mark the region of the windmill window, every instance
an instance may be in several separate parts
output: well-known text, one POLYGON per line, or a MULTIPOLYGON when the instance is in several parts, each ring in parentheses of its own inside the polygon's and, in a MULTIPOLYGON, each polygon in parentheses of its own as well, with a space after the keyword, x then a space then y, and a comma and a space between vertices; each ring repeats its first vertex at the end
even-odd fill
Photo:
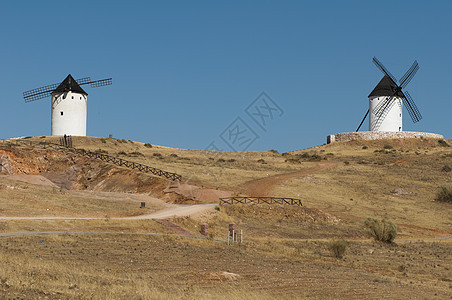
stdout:
POLYGON ((83 97, 80 97, 80 101, 82 98, 83 97))
POLYGON ((72 96, 72 99, 74 99, 74 96, 72 96))
POLYGON ((63 116, 63 111, 62 112, 61 110, 60 115, 63 116))

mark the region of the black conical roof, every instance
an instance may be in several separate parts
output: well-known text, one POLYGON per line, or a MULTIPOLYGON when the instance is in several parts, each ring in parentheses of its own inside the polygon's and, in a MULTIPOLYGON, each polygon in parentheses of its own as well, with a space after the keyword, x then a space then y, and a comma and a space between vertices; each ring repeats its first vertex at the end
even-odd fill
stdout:
MULTIPOLYGON (((387 75, 385 75, 369 95, 368 97, 392 96, 395 96, 395 93, 398 87, 391 78, 387 75)), ((403 95, 398 95, 402 92, 396 92, 397 96, 401 97, 403 95)))
POLYGON ((80 86, 73 77, 72 77, 70 73, 66 78, 52 93, 58 93, 67 92, 71 91, 77 93, 88 95, 80 86))

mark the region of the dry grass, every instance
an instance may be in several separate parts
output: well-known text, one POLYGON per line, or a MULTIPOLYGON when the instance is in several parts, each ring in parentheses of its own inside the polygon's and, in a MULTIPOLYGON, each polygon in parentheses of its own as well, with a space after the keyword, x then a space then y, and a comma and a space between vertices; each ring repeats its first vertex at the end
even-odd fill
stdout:
MULTIPOLYGON (((85 137, 73 137, 73 143, 74 147, 81 148, 92 151, 101 150, 110 155, 117 156, 129 160, 145 164, 154 167, 183 175, 184 180, 207 187, 212 187, 227 190, 251 180, 267 176, 299 170, 302 166, 284 163, 285 159, 282 155, 269 152, 220 152, 200 150, 188 150, 164 147, 155 145, 151 148, 145 147, 143 143, 124 141, 116 139, 112 139, 85 137), (260 159, 264 159, 266 163, 257 162, 260 159), (139 153, 143 155, 133 155, 133 153, 139 153), (124 153, 127 155, 118 155, 118 153, 124 153), (237 172, 240 172, 240 176, 237 176, 237 172)), ((58 142, 58 138, 46 137, 45 139, 33 138, 38 141, 58 142)))
POLYGON ((74 191, 48 186, 43 186, 10 180, 6 178, 0 178, 0 210, 1 216, 27 217, 39 216, 78 217, 117 217, 141 215, 150 213, 161 207, 159 204, 150 197, 120 193, 113 193, 86 191, 74 191), (140 209, 140 202, 143 201, 149 203, 145 209, 140 209))
MULTIPOLYGON (((437 141, 423 140, 420 145, 424 143, 429 144, 422 148, 417 144, 409 146, 405 145, 405 150, 400 151, 398 141, 380 141, 377 146, 373 146, 376 142, 365 142, 336 145, 335 144, 319 147, 324 149, 333 153, 336 161, 349 162, 327 172, 320 173, 287 181, 271 191, 275 194, 302 198, 304 204, 310 207, 316 207, 344 218, 352 217, 359 217, 363 220, 368 216, 391 219, 398 224, 409 224, 446 232, 450 232, 451 221, 448 211, 443 204, 434 201, 438 185, 445 185, 452 182, 452 174, 440 171, 443 165, 452 163, 451 150, 436 145, 437 141), (393 151, 374 152, 383 149, 383 145, 390 143, 395 144, 393 151), (368 149, 362 149, 362 144, 368 144, 368 149), (419 155, 414 153, 413 148, 418 151, 419 155)), ((402 227, 402 235, 406 233, 402 227)))
POLYGON ((0 290, 2 295, 8 297, 23 295, 29 297, 48 296, 52 298, 74 298, 87 297, 97 299, 179 298, 204 299, 282 298, 301 298, 314 296, 318 298, 345 298, 350 296, 350 286, 355 293, 366 298, 411 296, 432 298, 435 294, 444 298, 450 290, 449 274, 447 261, 450 254, 450 245, 415 243, 390 247, 368 242, 351 242, 346 257, 340 263, 328 252, 328 241, 304 241, 289 239, 252 238, 243 246, 229 246, 215 241, 155 236, 99 235, 64 235, 5 238, 0 239, 1 266, 0 275, 0 290), (223 272, 237 274, 236 279, 220 276, 223 272))
MULTIPOLYGON (((179 238, 170 236, 152 236, 145 233, 173 233, 169 229, 152 220, 113 220, 112 216, 142 214, 138 206, 141 195, 120 196, 122 200, 98 192, 66 191, 0 179, 0 215, 85 215, 106 217, 101 220, 29 220, 0 222, 0 232, 35 231, 109 232, 118 234, 77 234, 7 237, 0 237, 0 298, 65 298, 123 299, 196 299, 345 298, 408 298, 443 299, 449 297, 452 289, 450 272, 451 240, 423 241, 409 241, 413 238, 451 236, 450 204, 434 201, 438 185, 450 185, 452 172, 442 172, 443 165, 452 165, 452 150, 439 144, 437 140, 396 140, 337 143, 286 154, 271 153, 221 153, 167 148, 114 139, 74 138, 74 146, 96 151, 97 149, 135 161, 178 173, 203 186, 238 191, 250 180, 307 169, 318 164, 313 158, 335 162, 337 167, 282 181, 268 191, 269 195, 302 198, 304 208, 265 206, 228 206, 196 219, 189 217, 171 219, 174 223, 199 236, 199 225, 204 222, 209 224, 210 239, 179 238), (373 241, 366 236, 363 220, 368 216, 392 219, 400 230, 394 244, 387 245, 373 241), (229 222, 235 222, 244 235, 245 244, 225 246, 229 222), (334 258, 327 247, 331 240, 344 240, 348 242, 347 253, 341 261, 334 258)), ((125 173, 99 168, 98 182, 86 184, 89 190, 108 178, 106 174, 115 173, 115 180, 104 186, 106 191, 127 180, 131 181, 129 190, 138 191, 132 172, 125 173)), ((52 152, 52 164, 64 164, 69 157, 52 152)), ((84 164, 87 169, 98 167, 81 159, 74 164, 84 164)), ((21 149, 16 150, 18 155, 26 156, 21 149)), ((30 167, 29 172, 38 172, 38 168, 30 167)), ((148 180, 141 178, 138 187, 148 180)))

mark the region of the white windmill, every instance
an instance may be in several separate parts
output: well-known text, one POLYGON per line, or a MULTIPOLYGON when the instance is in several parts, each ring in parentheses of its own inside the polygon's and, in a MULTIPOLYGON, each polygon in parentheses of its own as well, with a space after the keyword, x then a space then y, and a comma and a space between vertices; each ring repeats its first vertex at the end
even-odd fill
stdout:
POLYGON ((69 135, 74 136, 86 136, 87 102, 87 93, 82 89, 80 85, 90 84, 93 88, 112 84, 112 78, 93 81, 88 77, 76 80, 69 74, 63 82, 56 84, 46 86, 28 91, 23 93, 25 102, 35 101, 46 97, 51 96, 51 136, 58 136, 69 135))
POLYGON ((399 85, 397 85, 397 81, 394 76, 390 73, 375 56, 372 61, 385 75, 369 95, 369 108, 363 119, 358 127, 356 131, 358 132, 368 114, 369 116, 369 131, 401 132, 403 130, 402 119, 402 114, 403 106, 405 106, 414 123, 420 121, 422 117, 418 109, 410 95, 407 91, 402 91, 412 79, 419 68, 419 66, 416 60, 410 68, 399 81, 399 85))

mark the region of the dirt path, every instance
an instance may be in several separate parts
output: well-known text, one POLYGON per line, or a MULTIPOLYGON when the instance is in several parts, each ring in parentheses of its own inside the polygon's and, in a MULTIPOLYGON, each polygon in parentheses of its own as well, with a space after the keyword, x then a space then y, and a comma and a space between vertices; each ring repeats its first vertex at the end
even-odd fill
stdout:
MULTIPOLYGON (((166 208, 156 212, 150 214, 128 217, 112 217, 111 220, 129 220, 152 219, 161 219, 173 217, 195 216, 206 212, 210 210, 213 210, 216 204, 185 205, 165 204, 166 208)), ((69 217, 47 216, 39 216, 35 217, 0 217, 0 220, 101 220, 106 218, 104 217, 69 217)))
POLYGON ((197 205, 171 205, 167 208, 160 211, 155 212, 151 214, 130 217, 115 218, 125 220, 126 219, 132 220, 141 219, 161 219, 175 217, 192 216, 192 217, 206 212, 213 209, 218 204, 201 204, 197 205))
MULTIPOLYGON (((331 169, 337 167, 339 163, 337 162, 319 162, 316 166, 299 171, 290 173, 276 175, 254 180, 247 182, 240 187, 240 191, 244 194, 257 197, 262 196, 268 196, 268 193, 271 189, 287 180, 320 172, 324 170, 331 169)), ((364 221, 366 218, 345 214, 351 210, 351 208, 344 205, 344 209, 331 211, 332 205, 330 205, 322 210, 329 213, 333 213, 340 218, 345 218, 355 220, 364 221)), ((413 229, 423 232, 425 232, 442 236, 441 238, 450 239, 451 233, 407 224, 397 224, 399 227, 413 229)), ((395 161, 394 163, 405 163, 405 160, 395 161)), ((421 239, 425 241, 429 239, 421 239)))
POLYGON ((278 185, 287 180, 295 178, 302 176, 310 175, 328 169, 334 168, 340 163, 336 162, 330 162, 319 162, 316 166, 299 171, 290 173, 276 175, 250 181, 242 185, 239 189, 242 193, 251 196, 257 197, 268 196, 268 192, 273 188, 278 185))

